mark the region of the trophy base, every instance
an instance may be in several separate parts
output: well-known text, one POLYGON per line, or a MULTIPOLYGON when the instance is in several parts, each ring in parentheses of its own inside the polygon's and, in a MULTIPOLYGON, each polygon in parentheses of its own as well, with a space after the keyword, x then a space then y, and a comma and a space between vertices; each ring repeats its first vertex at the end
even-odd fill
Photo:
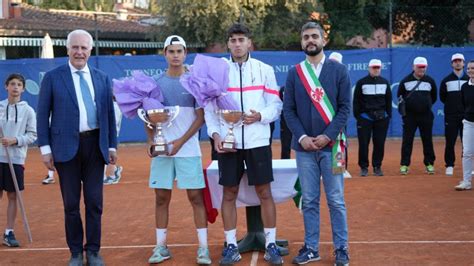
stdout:
POLYGON ((222 144, 222 150, 228 152, 236 152, 235 145, 235 143, 233 142, 225 142, 225 140, 222 144))
POLYGON ((151 157, 155 157, 159 155, 164 155, 168 153, 167 146, 166 144, 154 144, 150 146, 150 148, 149 152, 151 157))

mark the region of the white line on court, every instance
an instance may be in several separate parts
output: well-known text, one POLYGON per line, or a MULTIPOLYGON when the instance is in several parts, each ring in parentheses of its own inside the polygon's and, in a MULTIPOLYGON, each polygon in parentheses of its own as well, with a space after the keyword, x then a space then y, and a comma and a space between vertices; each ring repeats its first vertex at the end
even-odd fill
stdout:
POLYGON ((254 251, 252 254, 251 263, 250 261, 250 266, 256 266, 258 261, 259 253, 258 251, 254 251))
MULTIPOLYGON (((409 241, 399 241, 396 240, 392 241, 350 241, 349 244, 388 244, 386 245, 394 244, 443 244, 447 245, 452 244, 474 244, 474 240, 431 240, 409 241)), ((13 252, 36 251, 64 251, 70 249, 66 247, 57 247, 43 248, 39 247, 37 248, 18 248, 0 249, 0 252, 13 252)), ((101 249, 131 249, 154 248, 156 245, 124 245, 122 246, 102 246, 101 249)), ((168 247, 193 247, 198 246, 198 244, 169 244, 168 247)), ((302 245, 304 242, 292 242, 291 245, 294 246, 302 245)), ((223 243, 213 243, 208 246, 223 246, 223 243)), ((332 245, 332 242, 320 242, 321 245, 332 245)), ((253 260, 254 255, 252 255, 253 260)))
MULTIPOLYGON (((27 182, 23 184, 26 186, 54 186, 54 184, 50 184, 46 185, 41 183, 41 182, 27 182)), ((148 181, 146 180, 144 181, 120 181, 119 184, 148 184, 148 181)), ((59 182, 54 183, 58 185, 59 188, 59 182)), ((115 183, 114 185, 116 185, 115 183)))
MULTIPOLYGON (((387 241, 349 241, 349 244, 474 244, 474 240, 426 240, 412 241, 406 240, 408 241, 400 240, 401 241, 396 240, 390 241, 391 240, 387 241)), ((320 242, 320 244, 328 245, 333 244, 332 242, 320 242)), ((305 243, 301 242, 293 242, 292 244, 302 245, 305 243)))

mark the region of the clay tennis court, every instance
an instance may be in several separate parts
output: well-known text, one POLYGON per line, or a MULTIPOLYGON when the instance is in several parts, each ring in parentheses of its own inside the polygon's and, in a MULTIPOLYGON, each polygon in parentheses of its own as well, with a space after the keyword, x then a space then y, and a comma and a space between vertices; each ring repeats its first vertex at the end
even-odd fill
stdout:
MULTIPOLYGON (((474 191, 455 192, 453 188, 461 178, 461 147, 457 144, 455 175, 451 177, 445 176, 443 158, 444 138, 435 138, 436 174, 432 176, 425 175, 422 160, 421 140, 416 139, 409 176, 398 175, 401 141, 397 139, 387 140, 383 168, 385 177, 358 177, 357 154, 357 140, 351 139, 349 150, 349 170, 353 175, 353 179, 346 179, 346 199, 348 214, 351 265, 474 265, 474 191)), ((124 166, 123 176, 119 184, 105 187, 102 244, 102 254, 107 265, 146 265, 155 241, 154 218, 154 193, 148 186, 149 159, 145 154, 145 145, 122 145, 119 150, 119 163, 124 166)), ((69 252, 65 240, 62 202, 58 184, 42 186, 41 181, 47 172, 41 162, 38 148, 31 148, 26 165, 24 198, 34 243, 28 244, 19 212, 15 230, 22 247, 14 249, 0 246, 0 265, 66 265, 69 258, 69 252)), ((193 223, 191 208, 183 191, 174 190, 171 205, 168 241, 173 258, 161 265, 194 265, 198 241, 193 223)), ((290 255, 283 258, 288 265, 302 244, 304 234, 302 217, 292 201, 277 205, 277 238, 286 239, 290 242, 290 255)), ((312 265, 333 265, 331 233, 327 207, 323 196, 321 214, 321 242, 320 253, 322 260, 312 265)), ((220 215, 214 224, 209 224, 209 240, 211 255, 214 264, 218 264, 224 238, 220 215)), ((265 265, 262 253, 244 253, 241 265, 265 265)), ((238 230, 239 238, 245 234, 245 209, 239 209, 238 230)), ((4 228, 6 220, 6 194, 0 203, 0 229, 4 228)), ((210 159, 209 144, 202 141, 203 161, 206 166, 210 159)), ((273 146, 273 156, 278 159, 280 146, 277 141, 273 146)))

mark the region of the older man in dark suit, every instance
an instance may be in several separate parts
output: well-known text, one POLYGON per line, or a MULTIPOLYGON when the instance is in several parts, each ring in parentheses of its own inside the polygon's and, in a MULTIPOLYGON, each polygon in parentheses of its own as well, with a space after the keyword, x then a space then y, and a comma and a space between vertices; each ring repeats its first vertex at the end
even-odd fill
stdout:
POLYGON ((92 67, 87 64, 93 44, 92 36, 84 30, 77 30, 70 32, 67 38, 68 63, 46 73, 42 82, 39 96, 37 120, 38 140, 44 163, 50 171, 56 168, 59 176, 61 192, 64 206, 66 238, 71 254, 69 265, 83 265, 83 252, 85 248, 88 265, 103 265, 103 261, 99 253, 101 234, 101 221, 103 202, 103 182, 104 164, 110 163, 115 164, 117 158, 116 151, 117 143, 114 111, 112 99, 111 83, 106 74, 92 67), (86 243, 83 247, 83 227, 80 212, 81 187, 84 191, 84 199, 86 211, 86 243))

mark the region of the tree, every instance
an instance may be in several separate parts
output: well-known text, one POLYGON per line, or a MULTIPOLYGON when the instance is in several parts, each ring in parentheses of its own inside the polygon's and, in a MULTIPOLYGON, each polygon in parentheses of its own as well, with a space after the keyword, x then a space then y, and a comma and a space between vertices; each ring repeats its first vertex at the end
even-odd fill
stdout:
POLYGON ((329 34, 329 42, 327 46, 332 49, 343 49, 347 48, 346 43, 348 40, 357 35, 361 35, 366 37, 370 36, 375 28, 388 28, 388 4, 389 0, 365 0, 353 1, 349 5, 348 1, 342 0, 323 0, 324 12, 328 14, 329 34))
POLYGON ((191 42, 203 43, 207 45, 212 43, 225 41, 225 33, 228 27, 234 23, 239 21, 244 23, 255 33, 254 42, 257 46, 263 45, 265 47, 288 47, 290 41, 294 36, 295 25, 301 21, 309 17, 310 12, 300 18, 301 10, 305 10, 314 5, 317 1, 301 0, 194 0, 175 1, 158 0, 158 5, 161 9, 157 12, 167 18, 165 26, 156 27, 152 37, 156 40, 163 40, 167 35, 174 34, 179 34, 187 40, 191 42), (265 39, 261 36, 269 37, 272 40, 276 41, 276 45, 272 45, 265 39))
MULTIPOLYGON (((300 28, 307 21, 312 20, 311 16, 317 8, 317 1, 290 2, 282 0, 278 0, 274 5, 267 7, 267 13, 261 24, 256 30, 254 41, 258 47, 266 49, 289 50, 301 50, 300 39, 300 28)), ((321 22, 321 19, 313 18, 316 22, 321 22)))
POLYGON ((41 8, 50 9, 59 9, 78 10, 79 8, 79 3, 75 1, 59 0, 43 0, 41 4, 40 5, 41 8))
POLYGON ((265 6, 270 5, 271 0, 240 0, 236 1, 230 0, 222 0, 218 1, 208 0, 189 0, 179 1, 157 0, 160 10, 158 12, 166 18, 166 25, 155 29, 153 36, 156 39, 162 40, 166 36, 172 34, 178 34, 182 36, 187 40, 191 42, 197 42, 207 44, 223 40, 225 31, 232 23, 236 22, 241 18, 250 26, 255 26, 265 14, 265 6))
POLYGON ((74 1, 66 0, 43 0, 40 5, 41 8, 50 9, 60 9, 73 10, 96 11, 101 11, 108 12, 112 11, 114 6, 115 2, 114 0, 78 0, 74 1))
POLYGON ((430 1, 400 0, 395 2, 394 17, 394 33, 402 36, 406 38, 412 43, 416 44, 431 45, 438 47, 444 45, 456 46, 463 45, 469 42, 469 32, 468 28, 469 24, 473 18, 474 10, 474 6, 471 1, 465 0, 451 0, 443 1, 443 6, 439 6, 439 1, 430 1))

